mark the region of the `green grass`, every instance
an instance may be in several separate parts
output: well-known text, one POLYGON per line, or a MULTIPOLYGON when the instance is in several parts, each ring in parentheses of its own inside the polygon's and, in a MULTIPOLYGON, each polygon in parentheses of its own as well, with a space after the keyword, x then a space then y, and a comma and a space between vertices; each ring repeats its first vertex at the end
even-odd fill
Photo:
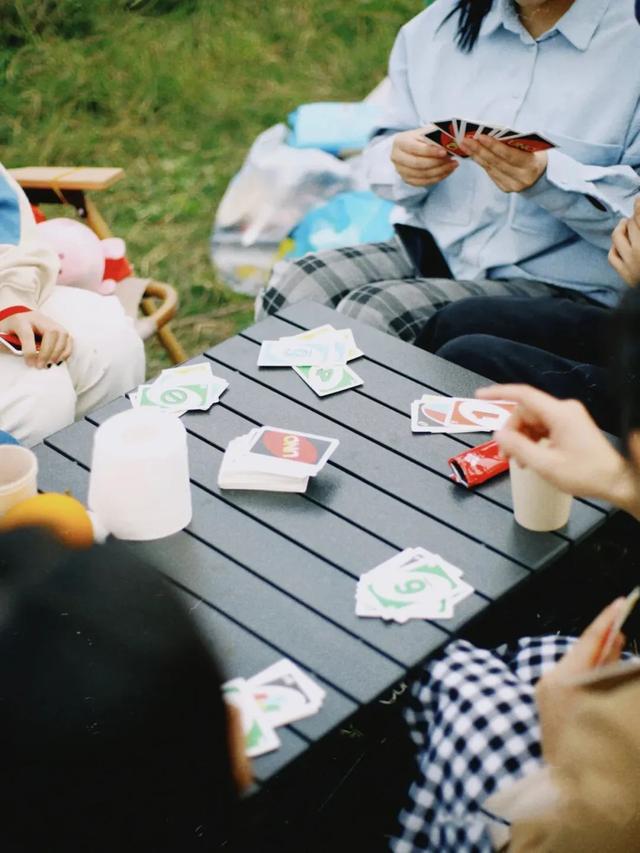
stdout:
MULTIPOLYGON (((126 179, 99 196, 100 208, 116 234, 125 238, 137 272, 173 283, 180 291, 181 307, 177 332, 191 355, 244 327, 251 321, 251 301, 232 292, 217 279, 209 258, 209 237, 215 209, 231 176, 238 170, 254 137, 265 128, 285 118, 300 103, 321 100, 359 100, 378 83, 385 72, 388 53, 399 26, 423 8, 422 0, 309 0, 305 4, 282 0, 146 0, 93 0, 89 3, 78 0, 0 0, 0 17, 10 22, 0 37, 0 142, 3 162, 9 167, 27 165, 116 165, 126 168, 126 179)), ((167 364, 166 356, 155 343, 148 346, 150 373, 167 364)))

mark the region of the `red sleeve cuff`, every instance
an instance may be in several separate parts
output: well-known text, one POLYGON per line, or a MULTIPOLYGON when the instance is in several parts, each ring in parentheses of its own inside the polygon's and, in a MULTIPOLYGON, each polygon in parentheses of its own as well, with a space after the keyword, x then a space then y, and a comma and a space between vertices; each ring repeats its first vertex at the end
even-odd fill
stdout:
POLYGON ((23 313, 32 311, 33 309, 23 305, 16 305, 14 306, 10 306, 0 311, 0 322, 8 317, 19 313, 23 313))

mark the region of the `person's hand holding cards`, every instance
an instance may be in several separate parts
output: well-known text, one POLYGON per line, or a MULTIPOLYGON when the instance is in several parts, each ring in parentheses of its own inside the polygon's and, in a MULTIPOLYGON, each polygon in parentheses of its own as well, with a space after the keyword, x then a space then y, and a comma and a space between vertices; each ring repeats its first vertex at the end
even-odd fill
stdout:
POLYGON ((635 200, 633 215, 627 219, 622 219, 614 230, 612 236, 612 243, 608 258, 610 264, 625 282, 632 287, 640 285, 640 197, 635 200))
POLYGON ((527 147, 507 143, 485 134, 481 134, 476 138, 465 137, 460 143, 460 148, 480 166, 481 166, 497 187, 504 192, 520 192, 534 185, 547 169, 547 150, 534 151, 527 147))
POLYGON ((40 369, 61 363, 70 357, 73 347, 73 339, 64 327, 38 311, 21 310, 4 318, 0 323, 0 343, 15 355, 23 355, 26 365, 40 369))
POLYGON ((434 185, 445 179, 458 168, 458 163, 445 149, 432 142, 425 137, 425 130, 423 128, 401 132, 395 135, 391 153, 391 160, 396 170, 404 182, 412 186, 423 187, 434 185))

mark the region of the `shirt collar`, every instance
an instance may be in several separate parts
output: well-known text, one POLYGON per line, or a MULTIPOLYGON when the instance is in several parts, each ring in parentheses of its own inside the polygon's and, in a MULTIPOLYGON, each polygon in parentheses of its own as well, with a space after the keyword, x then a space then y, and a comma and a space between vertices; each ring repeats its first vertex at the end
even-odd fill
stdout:
MULTIPOLYGON (((576 48, 583 51, 587 49, 602 19, 610 4, 611 0, 575 0, 571 7, 552 29, 558 31, 576 48)), ((514 8, 512 0, 494 0, 491 10, 484 19, 481 30, 481 36, 487 36, 493 34, 501 25, 520 36, 525 31, 514 8)))

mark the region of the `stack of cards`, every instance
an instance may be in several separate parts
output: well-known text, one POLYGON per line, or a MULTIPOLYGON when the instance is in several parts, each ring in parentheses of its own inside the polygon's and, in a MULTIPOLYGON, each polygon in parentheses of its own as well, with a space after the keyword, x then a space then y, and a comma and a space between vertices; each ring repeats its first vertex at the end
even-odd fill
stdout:
POLYGON ((283 659, 249 679, 236 678, 222 685, 224 699, 239 709, 241 715, 246 754, 250 757, 255 757, 278 748, 281 743, 274 729, 314 714, 320 709, 326 692, 311 680, 298 666, 288 659, 283 659))
POLYGON ((356 589, 356 615, 366 617, 376 617, 403 623, 413 618, 422 619, 446 619, 454 616, 454 605, 474 592, 474 588, 462 580, 463 572, 444 560, 438 555, 419 547, 407 549, 361 576, 356 589))
POLYGON ((218 487, 225 489, 244 489, 289 492, 305 492, 309 477, 314 476, 319 472, 339 444, 339 440, 330 438, 267 426, 254 429, 230 442, 223 458, 218 476, 218 487))
POLYGON ((283 337, 276 341, 263 341, 258 360, 258 366, 263 367, 291 366, 298 375, 320 396, 324 396, 355 387, 364 383, 361 378, 346 363, 363 355, 362 351, 357 347, 352 331, 348 329, 337 330, 327 324, 293 336, 283 337))
POLYGON ((470 398, 458 398, 427 394, 411 403, 411 428, 413 432, 446 433, 458 433, 492 431, 502 428, 515 408, 517 404, 511 401, 489 401, 470 398))
POLYGON ((506 127, 484 124, 456 118, 425 123, 425 137, 436 144, 444 148, 450 153, 464 158, 469 156, 458 146, 466 138, 476 139, 480 135, 490 136, 510 146, 529 152, 543 151, 556 146, 552 141, 536 133, 521 133, 506 127))
POLYGON ((214 375, 208 362, 163 370, 158 378, 153 383, 140 385, 137 390, 128 396, 133 407, 153 407, 180 416, 188 411, 199 410, 207 411, 214 403, 219 401, 221 394, 227 389, 229 382, 214 375))

